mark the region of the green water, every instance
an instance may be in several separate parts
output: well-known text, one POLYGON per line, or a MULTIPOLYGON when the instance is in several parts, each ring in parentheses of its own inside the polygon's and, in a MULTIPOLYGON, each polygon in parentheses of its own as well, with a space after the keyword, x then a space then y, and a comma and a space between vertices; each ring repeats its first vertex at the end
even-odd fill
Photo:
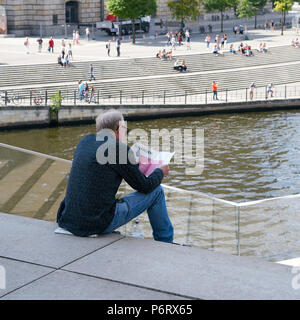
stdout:
MULTIPOLYGON (((171 164, 170 176, 164 181, 167 184, 189 190, 200 191, 224 199, 236 201, 254 200, 299 193, 300 189, 300 181, 299 177, 300 169, 300 112, 294 111, 230 114, 214 115, 198 117, 188 117, 128 122, 128 126, 130 130, 138 128, 143 129, 150 135, 150 129, 166 129, 170 131, 175 128, 184 129, 204 128, 204 169, 201 175, 185 175, 186 164, 171 164)), ((0 138, 1 142, 68 159, 72 159, 73 153, 78 142, 87 134, 96 132, 94 125, 85 125, 42 129, 20 130, 0 132, 0 138)))

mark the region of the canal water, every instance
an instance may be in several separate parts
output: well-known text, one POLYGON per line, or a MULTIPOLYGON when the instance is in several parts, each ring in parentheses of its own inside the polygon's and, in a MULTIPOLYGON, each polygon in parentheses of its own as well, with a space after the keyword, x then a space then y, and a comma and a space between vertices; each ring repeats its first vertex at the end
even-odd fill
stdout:
MULTIPOLYGON (((171 131, 178 128, 183 133, 184 129, 192 129, 193 134, 187 143, 193 144, 194 148, 201 143, 196 138, 195 129, 204 130, 204 166, 201 174, 187 175, 186 170, 188 163, 170 163, 170 176, 164 180, 165 184, 185 190, 204 193, 210 196, 240 203, 247 201, 300 194, 300 112, 294 111, 271 112, 209 115, 198 117, 187 117, 127 122, 130 133, 137 129, 142 129, 150 135, 151 130, 155 129, 171 131)), ((179 239, 190 244, 209 249, 223 248, 236 246, 236 241, 240 240, 241 254, 262 256, 272 260, 294 257, 300 255, 300 243, 297 242, 300 229, 300 214, 298 200, 280 200, 264 206, 260 204, 242 208, 240 213, 241 217, 237 224, 237 208, 220 206, 214 202, 208 203, 201 198, 195 200, 195 196, 174 196, 169 202, 179 239), (178 208, 186 198, 190 199, 183 210, 178 208)), ((6 131, 0 132, 0 142, 71 160, 77 143, 86 135, 95 132, 95 125, 83 125, 41 129, 6 131)), ((176 148, 172 139, 170 149, 176 148)), ((151 229, 147 230, 149 237, 151 237, 151 229)), ((197 153, 194 149, 193 157, 197 153)))
MULTIPOLYGON (((193 139, 195 139, 195 128, 204 129, 204 171, 199 175, 186 175, 185 171, 187 164, 183 159, 182 164, 170 164, 170 175, 164 182, 170 185, 188 190, 200 191, 213 196, 234 201, 247 201, 300 193, 300 112, 293 111, 268 112, 212 115, 203 117, 190 117, 128 122, 128 126, 130 130, 138 128, 146 130, 150 137, 150 129, 166 129, 170 132, 174 129, 193 129, 193 139)), ((71 160, 77 143, 86 135, 95 132, 94 125, 77 126, 0 132, 0 142, 9 144, 71 160)), ((171 140, 171 150, 173 145, 171 140)))

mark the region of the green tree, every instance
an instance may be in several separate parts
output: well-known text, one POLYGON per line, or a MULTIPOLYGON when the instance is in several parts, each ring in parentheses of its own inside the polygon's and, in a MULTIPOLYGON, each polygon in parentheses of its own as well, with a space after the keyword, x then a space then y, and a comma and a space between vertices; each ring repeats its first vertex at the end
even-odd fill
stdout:
POLYGON ((135 21, 140 18, 144 16, 151 15, 155 14, 157 7, 156 0, 108 0, 107 4, 107 9, 111 12, 116 16, 120 18, 131 19, 132 21, 132 28, 133 36, 132 43, 135 44, 135 21))
POLYGON ((184 22, 187 18, 191 18, 196 21, 197 15, 201 13, 200 6, 202 2, 202 0, 172 0, 167 3, 167 5, 170 10, 173 17, 174 18, 181 21, 181 31, 183 31, 184 22))
POLYGON ((250 18, 254 16, 255 18, 255 30, 257 26, 257 14, 258 10, 262 8, 266 5, 267 1, 268 0, 240 0, 236 12, 239 18, 250 18))
POLYGON ((283 29, 285 24, 286 12, 287 12, 292 9, 293 3, 293 1, 291 0, 279 0, 274 2, 274 10, 282 13, 281 24, 281 35, 283 35, 283 29))
POLYGON ((238 0, 205 0, 204 3, 204 8, 205 8, 207 12, 219 11, 221 15, 221 32, 223 32, 223 25, 224 11, 231 9, 237 6, 238 2, 238 0))

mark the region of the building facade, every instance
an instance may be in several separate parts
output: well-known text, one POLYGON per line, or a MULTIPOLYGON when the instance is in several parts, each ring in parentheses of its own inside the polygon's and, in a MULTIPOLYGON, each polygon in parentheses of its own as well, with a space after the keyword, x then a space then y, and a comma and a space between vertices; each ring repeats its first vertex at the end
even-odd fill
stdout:
MULTIPOLYGON (((62 0, 0 0, 0 5, 4 6, 6 10, 8 30, 9 33, 13 33, 18 36, 35 35, 49 35, 62 34, 66 32, 70 33, 74 26, 83 26, 89 24, 94 24, 99 21, 103 20, 108 13, 106 9, 106 0, 78 0, 74 1, 62 0)), ((157 0, 157 17, 170 17, 170 13, 167 4, 167 0, 157 0)))
MULTIPOLYGON (((14 34, 17 36, 49 36, 51 35, 56 36, 66 34, 71 35, 73 30, 79 28, 94 25, 98 22, 103 20, 109 12, 105 9, 107 0, 18 0, 0 0, 0 4, 6 9, 8 33, 14 34)), ((172 18, 167 3, 170 0, 157 0, 157 11, 155 17, 157 24, 157 31, 161 31, 168 27, 178 27, 179 23, 172 18), (159 29, 158 25, 162 26, 159 29)), ((201 25, 205 25, 219 21, 219 12, 209 13, 199 16, 196 21, 186 21, 186 25, 198 28, 201 25)), ((224 13, 224 19, 228 21, 235 18, 233 10, 224 13)), ((268 5, 265 7, 268 9, 268 5)))

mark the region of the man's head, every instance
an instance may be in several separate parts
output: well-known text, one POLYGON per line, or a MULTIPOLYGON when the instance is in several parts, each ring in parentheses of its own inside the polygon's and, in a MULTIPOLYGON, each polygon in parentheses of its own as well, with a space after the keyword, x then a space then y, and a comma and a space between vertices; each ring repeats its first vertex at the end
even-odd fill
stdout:
POLYGON ((98 132, 101 130, 105 129, 109 129, 113 131, 116 137, 116 140, 124 142, 126 134, 126 127, 124 121, 123 115, 120 111, 113 109, 111 109, 107 111, 98 115, 96 119, 96 131, 98 132))

